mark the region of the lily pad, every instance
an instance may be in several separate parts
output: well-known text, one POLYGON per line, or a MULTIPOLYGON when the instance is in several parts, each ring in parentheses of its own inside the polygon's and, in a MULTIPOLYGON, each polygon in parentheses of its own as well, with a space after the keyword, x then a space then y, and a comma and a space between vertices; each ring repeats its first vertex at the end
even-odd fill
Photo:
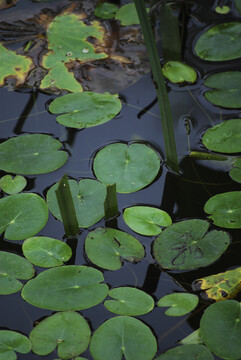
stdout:
POLYGON ((226 228, 241 228, 241 191, 232 191, 234 192, 229 192, 218 194, 212 197, 205 203, 204 210, 206 213, 211 214, 208 218, 212 219, 215 225, 226 228))
POLYGON ((27 135, 23 135, 9 139, 0 144, 0 169, 8 172, 27 175, 41 174, 51 172, 63 166, 67 159, 67 152, 57 150, 63 145, 57 140, 48 135, 38 134, 29 134, 27 135))
POLYGON ((26 179, 22 176, 18 175, 13 178, 12 177, 11 175, 4 175, 0 180, 0 187, 5 193, 10 194, 15 194, 20 192, 26 187, 27 183, 26 179))
POLYGON ((160 159, 157 153, 148 146, 147 145, 135 143, 128 145, 121 143, 115 143, 105 147, 97 153, 94 159, 93 167, 96 177, 102 182, 106 184, 112 184, 116 182, 117 192, 122 193, 129 193, 137 191, 150 184, 156 177, 160 169, 160 159))
POLYGON ((208 30, 200 36, 195 45, 195 51, 197 55, 201 58, 205 60, 214 61, 223 61, 236 59, 241 57, 241 44, 240 40, 241 32, 241 22, 227 22, 216 25, 208 30))
POLYGON ((112 119, 120 112, 121 108, 121 103, 117 95, 112 95, 108 93, 103 94, 91 92, 84 92, 78 93, 68 94, 57 98, 51 102, 49 108, 50 112, 56 114, 60 113, 64 113, 63 115, 59 115, 56 120, 61 124, 67 127, 76 128, 85 128, 99 125, 104 123, 112 119))
POLYGON ((105 284, 100 284, 104 279, 102 273, 96 269, 84 266, 74 265, 68 265, 66 266, 49 269, 41 273, 35 278, 27 283, 22 290, 22 296, 24 300, 37 307, 46 309, 59 311, 80 310, 92 307, 100 303, 107 296, 108 290, 108 286, 105 284))
POLYGON ((186 82, 193 83, 195 82, 197 78, 197 74, 195 70, 191 67, 188 65, 178 61, 169 61, 163 66, 162 71, 164 76, 168 78, 171 82, 176 83, 181 83, 186 82))
MULTIPOLYGON (((208 77, 205 81, 205 86, 215 89, 205 92, 204 96, 205 96, 207 100, 214 104, 222 107, 231 108, 241 108, 241 72, 237 71, 226 71, 228 72, 223 72, 212 75, 208 77)), ((223 47, 225 50, 226 51, 225 47, 223 47)), ((241 22, 240 25, 241 27, 241 22)))
POLYGON ((202 141, 205 146, 209 149, 215 151, 223 153, 234 153, 241 152, 241 144, 240 140, 241 126, 241 119, 230 119, 212 127, 207 130, 204 135, 202 141))
POLYGON ((13 253, 5 252, 0 250, 0 295, 5 295, 14 293, 19 291, 23 286, 21 282, 16 279, 27 280, 33 277, 35 272, 32 264, 22 257, 13 253))
POLYGON ((130 4, 126 4, 119 8, 115 15, 115 19, 120 21, 121 25, 124 26, 140 24, 138 15, 136 9, 135 4, 133 3, 128 3, 130 4))
POLYGON ((241 358, 241 323, 240 302, 233 300, 228 300, 215 303, 209 306, 205 311, 200 323, 200 330, 201 336, 204 341, 205 345, 216 355, 222 358, 235 360, 241 358))
POLYGON ((234 0, 234 3, 236 8, 240 15, 241 13, 241 0, 234 0))
POLYGON ((163 231, 155 241, 153 249, 155 258, 162 267, 171 270, 189 270, 206 266, 210 264, 219 258, 229 245, 230 241, 229 235, 223 231, 218 231, 214 230, 207 233, 209 227, 209 223, 203 220, 193 219, 179 222, 172 225, 163 231))
POLYGON ((237 158, 234 162, 233 164, 233 168, 230 170, 229 175, 234 181, 241 183, 241 158, 237 158))
POLYGON ((45 267, 51 267, 63 265, 63 263, 69 260, 72 254, 72 250, 67 244, 62 241, 55 239, 47 237, 33 237, 24 241, 22 248, 24 256, 31 262, 36 266, 45 267))
POLYGON ((118 9, 118 7, 114 4, 109 3, 107 2, 103 2, 96 6, 94 12, 95 16, 105 19, 110 19, 114 17, 116 12, 118 9))
MULTIPOLYGON (((104 203, 106 195, 106 186, 95 180, 91 179, 81 179, 78 184, 76 180, 68 180, 73 200, 77 218, 79 227, 82 228, 87 228, 99 221, 104 215, 104 203)), ((55 192, 57 188, 59 183, 57 183, 51 187, 47 193, 47 204, 51 212, 58 220, 62 221, 60 212, 55 192)))
POLYGON ((228 6, 221 6, 223 7, 218 6, 216 7, 215 8, 215 12, 217 12, 219 14, 226 14, 230 12, 230 7, 228 6))
POLYGON ((109 296, 116 300, 106 300, 103 305, 110 311, 116 314, 120 315, 124 315, 135 316, 145 314, 149 312, 153 309, 154 305, 154 301, 152 297, 144 292, 138 289, 129 287, 118 287, 120 288, 115 288, 109 291, 108 296, 109 296))
POLYGON ((182 345, 199 344, 203 344, 203 341, 200 334, 200 329, 198 329, 194 331, 179 342, 182 345))
POLYGON ((46 204, 43 199, 39 196, 35 194, 31 193, 22 193, 8 196, 0 199, 0 211, 1 215, 0 220, 0 233, 6 231, 4 235, 6 239, 11 240, 23 240, 29 237, 33 236, 41 230, 45 225, 48 219, 48 209, 46 204))
POLYGON ((51 353, 57 347, 58 356, 62 359, 69 359, 80 354, 86 350, 90 341, 91 333, 88 323, 81 315, 75 312, 60 312, 62 313, 57 313, 41 321, 31 332, 29 337, 32 344, 32 350, 35 354, 43 356, 51 353))
POLYGON ((185 345, 179 346, 169 350, 155 359, 156 360, 184 360, 182 359, 189 360, 213 360, 213 357, 211 353, 205 346, 201 345, 197 345, 193 344, 195 345, 185 345))
POLYGON ((116 270, 121 268, 122 264, 121 258, 129 261, 138 261, 142 260, 145 255, 144 249, 141 243, 136 239, 132 236, 124 232, 117 230, 109 228, 98 228, 93 231, 89 233, 85 241, 85 251, 90 261, 96 265, 105 269, 112 270, 116 270))
POLYGON ((133 206, 125 209, 123 216, 124 220, 129 227, 136 232, 143 235, 150 236, 161 234, 162 230, 159 226, 165 227, 169 226, 173 223, 170 217, 165 211, 156 208, 145 206, 133 206))
POLYGON ((21 334, 14 331, 6 330, 0 330, 0 360, 16 360, 17 358, 16 352, 20 353, 25 354, 29 353, 31 349, 31 344, 28 338, 25 336, 21 334))
POLYGON ((199 301, 198 296, 194 295, 195 294, 183 293, 175 293, 164 296, 160 299, 157 304, 160 307, 170 307, 169 309, 165 311, 165 315, 172 316, 181 316, 185 315, 193 310, 197 305, 199 301))
POLYGON ((150 329, 144 324, 141 321, 131 317, 125 316, 119 316, 110 319, 103 323, 95 332, 91 340, 90 347, 91 354, 95 360, 120 360, 123 358, 130 360, 152 360, 157 350, 157 345, 156 340, 150 329))

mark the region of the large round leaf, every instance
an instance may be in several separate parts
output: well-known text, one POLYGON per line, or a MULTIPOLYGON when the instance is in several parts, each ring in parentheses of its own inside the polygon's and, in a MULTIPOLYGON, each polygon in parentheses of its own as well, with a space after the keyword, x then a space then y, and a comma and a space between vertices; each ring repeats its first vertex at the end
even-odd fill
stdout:
POLYGON ((140 242, 132 236, 124 232, 117 230, 109 228, 98 228, 93 231, 89 233, 85 241, 85 250, 87 255, 91 262, 102 268, 110 270, 116 270, 122 267, 122 263, 121 259, 124 259, 128 261, 138 261, 142 260, 145 254, 144 248, 140 242))
POLYGON ((12 138, 0 144, 0 169, 8 172, 28 175, 48 173, 61 167, 67 160, 67 152, 57 150, 61 147, 61 143, 57 140, 48 135, 38 134, 29 134, 12 138))
POLYGON ((56 120, 61 124, 68 127, 75 128, 85 128, 94 126, 102 124, 112 119, 120 112, 121 108, 121 103, 117 95, 112 95, 108 93, 103 94, 91 92, 83 92, 81 93, 75 93, 69 94, 59 97, 52 101, 49 107, 50 112, 55 114, 64 113, 63 115, 59 115, 56 120))
POLYGON ((91 340, 90 347, 90 351, 94 359, 95 360, 121 360, 123 356, 127 360, 152 360, 157 350, 156 340, 150 329, 139 320, 126 316, 117 316, 119 317, 112 318, 103 323, 95 332, 91 340))
POLYGON ((170 307, 169 309, 165 311, 165 315, 172 316, 182 316, 192 311, 197 305, 199 301, 198 296, 194 295, 195 294, 183 293, 174 293, 165 296, 160 299, 157 304, 160 307, 170 307))
POLYGON ((203 144, 209 149, 215 151, 223 153, 232 153, 241 152, 241 143, 240 139, 241 127, 241 119, 230 119, 208 129, 205 133, 202 140, 203 144))
POLYGON ((0 251, 0 295, 12 294, 19 291, 23 286, 21 282, 16 279, 28 280, 33 277, 35 271, 34 270, 32 264, 22 257, 13 253, 3 252, 5 251, 0 251))
POLYGON ((207 360, 213 360, 213 357, 211 353, 205 346, 201 345, 195 345, 191 344, 193 345, 187 345, 179 346, 169 350, 155 359, 156 360, 207 360))
POLYGON ((42 308, 59 311, 74 310, 80 310, 92 307, 100 303, 106 296, 108 292, 108 286, 105 284, 100 284, 104 279, 101 272, 93 268, 75 265, 70 265, 66 266, 49 269, 41 273, 34 279, 29 281, 24 287, 22 291, 22 296, 26 301, 35 306, 42 308))
POLYGON ((30 352, 31 348, 31 344, 28 338, 25 336, 21 334, 14 331, 6 330, 0 330, 0 360, 16 360, 17 356, 15 352, 20 352, 18 353, 26 354, 30 352))
POLYGON ((48 209, 43 199, 39 196, 35 194, 29 193, 22 193, 8 196, 0 199, 0 233, 5 232, 4 237, 10 240, 22 240, 32 236, 39 232, 45 225, 48 219, 48 209))
POLYGON ((233 164, 233 168, 230 170, 229 175, 234 181, 241 183, 241 158, 237 158, 234 162, 233 164))
POLYGON ((116 314, 120 315, 124 315, 135 316, 144 314, 149 312, 153 309, 154 305, 154 301, 152 297, 144 292, 138 289, 129 287, 118 287, 120 288, 115 288, 109 291, 108 296, 109 296, 116 300, 106 300, 103 305, 110 311, 116 314))
POLYGON ((162 230, 159 226, 166 227, 172 225, 172 220, 168 214, 164 211, 160 209, 146 206, 133 206, 125 209, 123 216, 124 220, 129 227, 136 232, 140 234, 149 236, 161 234, 162 230))
MULTIPOLYGON (((104 203, 106 195, 106 186, 95 180, 91 179, 80 179, 79 184, 74 180, 68 180, 73 200, 79 227, 83 228, 87 228, 99 221, 104 215, 104 203)), ((47 204, 49 209, 56 218, 62 221, 62 220, 57 200, 55 191, 58 187, 59 183, 57 183, 51 187, 47 193, 47 204)))
POLYGON ((215 61, 221 61, 232 60, 241 57, 241 44, 240 40, 241 32, 241 22, 228 22, 226 23, 222 23, 215 26, 206 31, 205 33, 200 36, 195 45, 195 50, 198 56, 204 60, 215 61))
POLYGON ((24 256, 31 262, 35 265, 43 267, 51 267, 63 265, 63 261, 64 262, 68 261, 72 254, 71 248, 65 243, 59 240, 47 237, 33 237, 24 241, 22 248, 24 256))
POLYGON ((241 228, 241 191, 232 191, 234 192, 229 192, 218 194, 212 197, 205 203, 204 210, 207 214, 212 214, 208 217, 212 219, 215 225, 226 228, 241 228))
POLYGON ((111 184, 116 183, 118 193, 128 193, 138 191, 152 182, 158 173, 160 168, 160 159, 157 153, 148 146, 147 145, 135 143, 128 146, 128 145, 121 143, 115 143, 105 147, 97 153, 96 157, 95 157, 93 166, 96 177, 102 182, 106 184, 111 184))
POLYGON ((62 359, 69 359, 80 354, 87 349, 90 339, 91 334, 89 326, 86 320, 79 314, 75 312, 64 312, 60 313, 57 313, 52 316, 48 317, 39 323, 31 332, 29 337, 32 344, 32 351, 39 355, 46 355, 52 352, 57 346, 58 356, 62 359))
POLYGON ((204 94, 207 100, 218 106, 229 108, 241 108, 241 72, 237 71, 229 71, 225 72, 217 73, 208 77, 205 81, 205 86, 215 89, 206 92, 204 94))
POLYGON ((209 225, 208 221, 193 219, 195 220, 187 220, 176 223, 165 229, 155 241, 153 249, 155 258, 162 267, 172 270, 184 270, 207 266, 219 258, 229 245, 230 241, 229 235, 225 232, 215 230, 208 233, 207 232, 209 225))
POLYGON ((15 194, 20 192, 26 187, 27 183, 26 179, 22 176, 18 175, 13 178, 12 177, 11 175, 4 175, 0 180, 0 187, 5 193, 10 194, 15 194))
POLYGON ((200 333, 203 340, 206 346, 215 354, 222 358, 235 360, 241 358, 241 323, 240 302, 233 300, 228 300, 215 303, 209 306, 205 311, 200 323, 200 333))

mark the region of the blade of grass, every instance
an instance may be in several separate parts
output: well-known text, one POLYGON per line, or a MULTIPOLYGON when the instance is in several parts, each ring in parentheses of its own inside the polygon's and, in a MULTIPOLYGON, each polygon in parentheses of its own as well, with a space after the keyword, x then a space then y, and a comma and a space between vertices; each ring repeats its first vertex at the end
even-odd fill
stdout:
POLYGON ((118 215, 118 207, 117 198, 116 187, 116 183, 106 186, 106 187, 107 192, 104 204, 105 218, 106 221, 112 219, 118 215))
POLYGON ((174 133, 172 115, 169 100, 161 67, 158 53, 153 33, 148 19, 145 5, 144 0, 134 0, 139 19, 141 26, 142 31, 149 58, 153 79, 156 89, 161 117, 162 126, 167 164, 172 171, 179 172, 178 158, 177 155, 175 138, 174 133))

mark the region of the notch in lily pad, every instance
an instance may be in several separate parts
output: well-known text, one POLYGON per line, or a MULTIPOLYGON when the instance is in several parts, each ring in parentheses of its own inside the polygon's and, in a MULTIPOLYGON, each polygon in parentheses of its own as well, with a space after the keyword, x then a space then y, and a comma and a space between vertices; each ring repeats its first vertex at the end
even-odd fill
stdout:
POLYGON ((165 311, 165 315, 170 316, 182 316, 187 314, 193 310, 197 305, 199 301, 198 296, 188 293, 172 293, 174 294, 169 294, 163 297, 158 301, 157 306, 162 307, 171 307, 165 311))
POLYGON ((0 341, 1 345, 0 350, 0 360, 13 360, 17 359, 16 351, 18 353, 25 354, 29 353, 31 350, 31 344, 28 338, 25 336, 17 332, 8 330, 0 330, 0 341))
POLYGON ((167 61, 162 68, 163 75, 169 80, 174 83, 185 83, 183 82, 193 83, 195 82, 197 78, 197 74, 195 70, 190 66, 181 62, 177 61, 167 61))
POLYGON ((26 187, 27 183, 26 179, 23 176, 19 175, 15 176, 14 178, 10 175, 4 175, 0 180, 0 188, 6 193, 11 195, 12 194, 16 194, 20 192, 26 187))

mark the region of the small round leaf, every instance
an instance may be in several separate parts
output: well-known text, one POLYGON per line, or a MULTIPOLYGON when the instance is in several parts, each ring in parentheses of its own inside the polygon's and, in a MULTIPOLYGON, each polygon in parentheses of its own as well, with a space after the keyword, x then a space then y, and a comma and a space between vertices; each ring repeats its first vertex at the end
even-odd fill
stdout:
POLYGON ((181 83, 186 82, 193 83, 195 82, 197 78, 197 74, 195 70, 191 67, 190 66, 178 61, 169 61, 163 66, 162 71, 164 76, 168 78, 171 82, 176 83, 181 83))
POLYGON ((233 164, 233 168, 230 170, 229 175, 234 181, 241 183, 241 158, 237 158, 234 162, 233 164))
POLYGON ((155 359, 156 360, 207 360, 213 360, 213 357, 211 353, 205 346, 201 345, 196 345, 190 344, 192 345, 185 345, 179 346, 169 350, 155 359))
POLYGON ((96 6, 94 12, 95 16, 105 19, 110 19, 114 17, 116 12, 118 9, 118 7, 114 4, 109 3, 107 2, 103 2, 96 6))
POLYGON ((6 330, 0 330, 0 360, 16 360, 17 358, 16 352, 20 353, 25 354, 29 353, 31 349, 31 344, 28 338, 25 336, 21 334, 14 331, 6 330))
POLYGON ((115 19, 120 21, 120 22, 122 26, 135 25, 140 23, 139 20, 138 14, 137 13, 136 8, 134 3, 128 3, 130 4, 126 4, 119 8, 115 15, 115 19))
POLYGON ((20 192, 26 187, 27 183, 26 179, 22 176, 18 175, 13 178, 12 177, 11 175, 4 175, 0 180, 0 187, 5 193, 10 194, 16 194, 20 192))
POLYGON ((194 295, 195 294, 183 293, 175 293, 164 296, 160 299, 157 304, 160 307, 170 307, 169 309, 165 311, 165 315, 172 316, 181 316, 185 315, 193 310, 197 305, 199 301, 198 296, 194 295))

